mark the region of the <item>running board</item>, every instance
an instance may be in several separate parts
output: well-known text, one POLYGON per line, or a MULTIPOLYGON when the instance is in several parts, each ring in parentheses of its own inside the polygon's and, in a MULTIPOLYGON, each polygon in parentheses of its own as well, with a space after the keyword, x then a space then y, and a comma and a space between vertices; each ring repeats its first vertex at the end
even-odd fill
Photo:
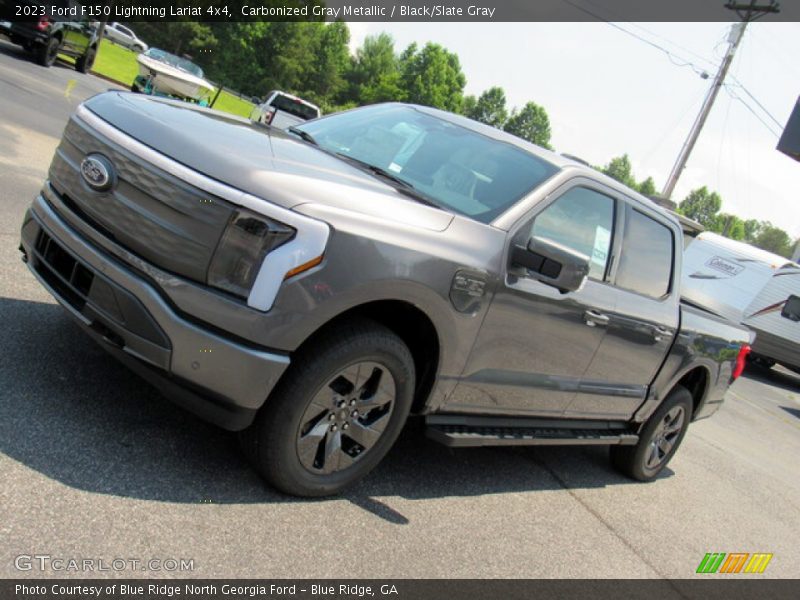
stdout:
POLYGON ((508 446, 523 445, 635 445, 638 441, 638 436, 625 430, 593 428, 579 428, 532 426, 503 426, 433 423, 427 422, 426 434, 428 438, 450 447, 508 446))

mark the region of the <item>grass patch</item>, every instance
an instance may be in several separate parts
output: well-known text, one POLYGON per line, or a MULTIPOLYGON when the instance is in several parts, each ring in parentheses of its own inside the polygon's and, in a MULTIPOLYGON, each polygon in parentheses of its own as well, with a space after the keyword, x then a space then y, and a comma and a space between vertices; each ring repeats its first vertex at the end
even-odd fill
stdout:
MULTIPOLYGON (((129 88, 138 74, 138 64, 136 60, 136 53, 127 49, 103 39, 92 70, 97 74, 117 82, 124 87, 129 88)), ((254 106, 253 104, 223 90, 219 96, 213 108, 227 113, 245 117, 249 117, 254 106)))
POLYGON ((244 100, 237 96, 229 93, 223 90, 212 108, 231 114, 249 118, 254 106, 251 102, 244 100))
POLYGON ((136 61, 136 54, 132 51, 110 42, 105 39, 101 41, 101 45, 92 70, 96 73, 113 80, 130 89, 134 79, 138 74, 138 64, 136 61))

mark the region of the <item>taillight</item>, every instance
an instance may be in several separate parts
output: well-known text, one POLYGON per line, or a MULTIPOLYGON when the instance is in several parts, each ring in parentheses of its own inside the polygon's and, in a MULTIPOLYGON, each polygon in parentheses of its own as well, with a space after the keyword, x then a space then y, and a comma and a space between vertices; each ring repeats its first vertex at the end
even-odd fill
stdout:
POLYGON ((751 351, 751 347, 747 344, 743 344, 740 348, 737 356, 734 368, 732 374, 732 380, 736 379, 741 375, 744 370, 746 364, 746 360, 751 351))
POLYGON ((36 24, 36 28, 40 31, 44 31, 48 29, 50 25, 50 18, 46 16, 41 16, 36 24))
POLYGON ((265 117, 265 120, 266 124, 271 124, 272 120, 273 120, 276 113, 276 111, 275 110, 271 110, 269 111, 268 111, 265 117))

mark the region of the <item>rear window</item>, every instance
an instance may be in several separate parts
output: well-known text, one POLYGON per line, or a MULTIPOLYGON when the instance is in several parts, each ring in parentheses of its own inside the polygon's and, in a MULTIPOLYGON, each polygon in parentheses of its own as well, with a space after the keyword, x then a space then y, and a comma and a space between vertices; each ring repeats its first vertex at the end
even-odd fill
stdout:
POLYGON ((306 105, 298 100, 279 94, 272 99, 269 104, 277 109, 288 113, 294 116, 307 120, 318 117, 318 111, 314 108, 306 105))
POLYGON ((653 219, 631 208, 628 213, 625 226, 621 256, 616 279, 616 286, 654 298, 661 298, 669 292, 674 259, 673 252, 674 244, 671 230, 653 219))

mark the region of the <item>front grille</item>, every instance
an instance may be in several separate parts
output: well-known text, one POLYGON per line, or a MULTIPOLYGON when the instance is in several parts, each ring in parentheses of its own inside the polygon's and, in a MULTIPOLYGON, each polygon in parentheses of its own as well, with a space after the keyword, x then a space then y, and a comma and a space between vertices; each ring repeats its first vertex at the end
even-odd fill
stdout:
POLYGON ((166 271, 203 283, 216 246, 234 211, 232 205, 217 197, 208 194, 164 172, 103 137, 91 128, 73 118, 67 126, 50 168, 50 179, 54 189, 63 197, 72 214, 64 215, 68 220, 78 219, 90 225, 98 234, 110 239, 144 260, 166 271), (85 183, 80 172, 81 161, 91 153, 102 154, 110 161, 117 175, 116 185, 108 192, 93 191, 85 183))
POLYGON ((124 332, 130 332, 164 349, 172 347, 166 335, 139 300, 112 282, 96 274, 90 267, 79 260, 66 250, 43 229, 39 229, 34 246, 33 268, 61 299, 92 322, 92 327, 97 330, 107 332, 106 337, 121 337, 111 332, 107 325, 116 325, 124 332))

